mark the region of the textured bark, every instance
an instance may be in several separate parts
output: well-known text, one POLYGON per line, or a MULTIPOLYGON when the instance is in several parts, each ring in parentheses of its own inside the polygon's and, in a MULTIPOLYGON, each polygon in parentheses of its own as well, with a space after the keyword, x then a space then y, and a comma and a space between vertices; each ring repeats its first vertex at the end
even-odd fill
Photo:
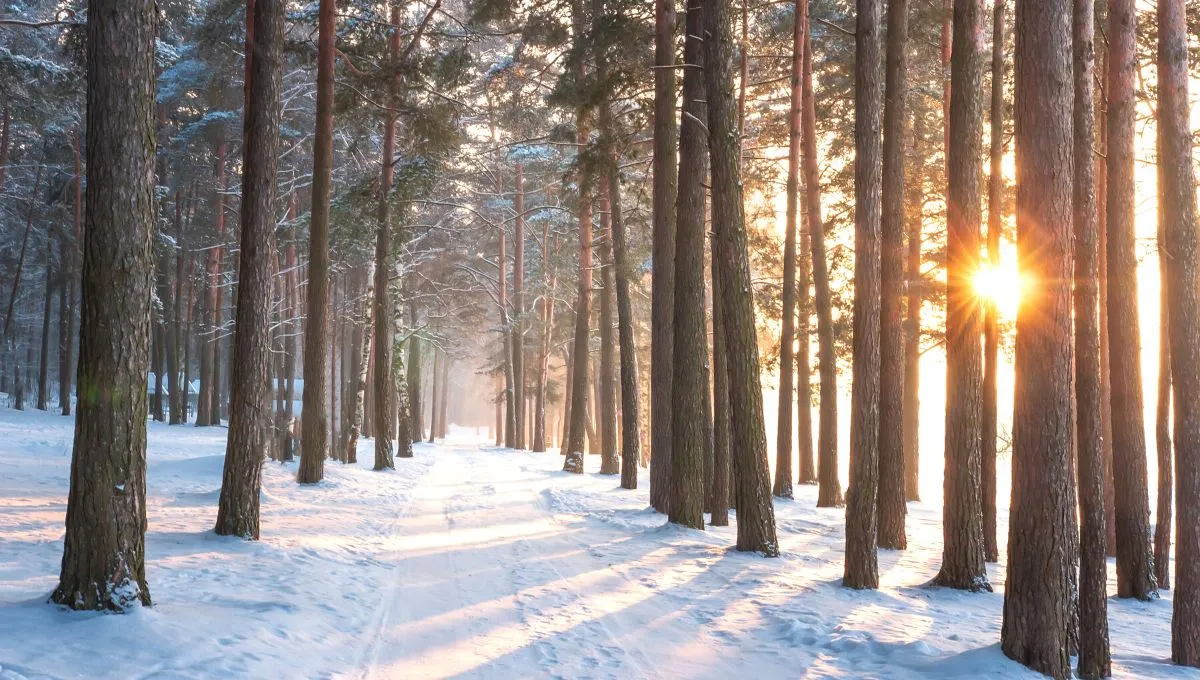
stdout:
POLYGON ((1178 506, 1176 576, 1172 624, 1172 661, 1181 665, 1200 666, 1200 408, 1200 295, 1196 287, 1200 246, 1197 240, 1196 196, 1189 108, 1188 33, 1185 18, 1185 3, 1181 0, 1158 0, 1158 76, 1161 189, 1167 248, 1172 384, 1174 392, 1174 436, 1178 506))
POLYGON ((599 325, 600 345, 599 370, 596 378, 599 390, 599 426, 601 442, 601 474, 618 474, 620 470, 620 456, 617 443, 617 391, 616 360, 617 344, 615 322, 615 274, 613 265, 611 211, 609 191, 609 177, 603 171, 598 178, 600 223, 599 255, 602 286, 600 293, 599 325))
POLYGON ((652 188, 652 215, 651 352, 651 438, 650 503, 660 513, 667 513, 670 496, 671 443, 673 352, 674 277, 677 177, 676 75, 673 67, 675 58, 675 0, 655 0, 655 71, 652 188))
POLYGON ((259 507, 262 461, 272 439, 269 372, 270 358, 271 255, 274 250, 276 184, 280 131, 280 95, 282 76, 285 3, 281 0, 251 0, 254 29, 247 57, 254 88, 248 95, 245 124, 240 249, 236 316, 231 367, 233 386, 228 438, 215 532, 219 535, 231 535, 258 540, 259 536, 259 507))
MULTIPOLYGON (((984 340, 984 367, 981 424, 981 457, 983 522, 985 561, 998 562, 998 544, 996 514, 997 434, 998 398, 997 387, 999 343, 998 307, 995 299, 989 299, 985 301, 984 340)), ((1002 229, 1003 191, 1002 163, 1003 159, 1003 116, 1004 112, 1003 89, 1004 67, 1004 0, 994 0, 992 43, 990 127, 990 166, 988 180, 988 208, 987 251, 990 267, 998 267, 1000 260, 1000 233, 1002 229)))
MULTIPOLYGON (((73 211, 74 243, 63 248, 67 256, 65 261, 69 263, 66 273, 67 291, 66 318, 62 320, 62 326, 65 330, 65 339, 60 339, 60 398, 63 416, 70 416, 72 411, 71 404, 72 382, 76 332, 74 332, 76 303, 81 298, 80 283, 80 250, 83 237, 83 174, 81 154, 81 143, 78 128, 76 128, 72 138, 72 146, 74 165, 73 188, 74 192, 73 211)), ((4 140, 1 153, 7 154, 7 136, 4 140)), ((5 135, 7 135, 8 121, 6 108, 5 135)), ((0 177, 0 187, 4 183, 0 177)))
POLYGON ((719 253, 719 266, 724 286, 723 298, 731 423, 730 440, 738 502, 737 551, 758 551, 769 558, 779 554, 769 476, 758 353, 748 256, 740 166, 740 144, 737 134, 737 115, 733 87, 733 40, 731 34, 730 0, 707 0, 704 12, 705 83, 707 96, 714 241, 719 253))
POLYGON ((884 79, 883 75, 882 2, 878 0, 857 0, 855 83, 855 232, 853 366, 850 451, 850 476, 846 502, 846 526, 844 586, 859 589, 878 587, 877 538, 877 508, 880 420, 880 302, 882 150, 881 138, 884 79))
POLYGON ((685 29, 684 63, 683 94, 680 129, 680 148, 674 276, 675 286, 673 335, 674 339, 672 389, 671 501, 668 514, 670 521, 696 528, 704 528, 704 471, 706 406, 704 395, 708 388, 705 299, 704 295, 705 179, 707 174, 706 105, 705 68, 711 64, 705 51, 705 16, 713 0, 688 0, 685 29))
POLYGON ((713 435, 713 479, 709 497, 710 526, 727 526, 729 521, 729 510, 732 506, 731 487, 731 465, 730 432, 731 422, 729 396, 727 358, 725 353, 723 296, 725 295, 719 263, 720 252, 713 240, 711 249, 713 341, 712 345, 713 435))
POLYGON ((87 28, 87 208, 83 247, 78 410, 72 460, 61 578, 50 599, 73 609, 122 611, 137 604, 150 605, 144 565, 146 518, 146 368, 148 364, 152 259, 151 237, 155 222, 155 153, 154 92, 155 6, 151 0, 89 0, 87 28))
MULTIPOLYGON (((1111 371, 1108 328, 1107 201, 1108 180, 1107 173, 1108 133, 1107 85, 1097 98, 1097 162, 1096 179, 1098 226, 1098 268, 1099 290, 1100 374, 1102 439, 1106 541, 1106 556, 1115 556, 1116 545, 1115 496, 1115 482, 1113 472, 1113 439, 1111 401, 1111 371)), ((1104 78, 1106 84, 1108 75, 1107 38, 1097 45, 1099 77, 1104 78)), ((1107 30, 1102 17, 1096 16, 1097 33, 1107 30)))
POLYGON ((1073 0, 1073 158, 1075 166, 1073 196, 1073 224, 1075 243, 1074 289, 1076 442, 1078 465, 1078 486, 1080 521, 1079 606, 1079 675, 1088 679, 1107 677, 1111 674, 1107 612, 1107 562, 1105 556, 1104 482, 1103 475, 1098 302, 1098 224, 1095 177, 1094 40, 1093 0, 1073 0))
POLYGON ((327 398, 326 371, 328 337, 329 246, 328 241, 332 152, 334 55, 335 49, 335 0, 320 0, 318 19, 318 56, 316 130, 314 142, 314 151, 307 296, 308 309, 304 340, 304 402, 310 405, 301 421, 301 461, 297 477, 300 483, 315 483, 323 478, 324 460, 329 449, 329 426, 323 406, 327 398))
MULTIPOLYGON (((547 386, 551 345, 552 341, 554 312, 557 300, 557 264, 551 265, 551 245, 550 222, 545 221, 542 238, 542 258, 543 282, 547 292, 540 298, 540 338, 536 398, 534 412, 534 435, 531 447, 534 452, 545 452, 549 444, 546 417, 547 386)), ((554 236, 553 255, 558 253, 558 237, 554 236)))
MULTIPOLYGON (((438 406, 440 398, 440 389, 445 389, 441 379, 444 356, 443 352, 435 348, 431 382, 431 419, 428 443, 434 443, 440 431, 438 406)), ((408 341, 414 341, 415 336, 408 341)), ((413 406, 410 401, 410 409, 413 406)))
POLYGON ((1149 528, 1149 511, 1143 401, 1141 380, 1134 194, 1134 117, 1136 104, 1134 86, 1136 20, 1133 0, 1111 0, 1109 7, 1109 65, 1107 249, 1109 289, 1108 304, 1115 494, 1118 597, 1150 598, 1156 595, 1149 528))
MULTIPOLYGON (((507 263, 508 259, 505 229, 502 222, 498 227, 497 286, 497 297, 503 358, 502 363, 505 388, 504 393, 504 444, 506 448, 516 448, 517 436, 516 408, 514 402, 514 385, 511 319, 508 312, 507 263)), ((500 159, 498 157, 496 173, 496 194, 499 198, 504 196, 503 175, 500 159)))
MULTIPOLYGON (((389 290, 392 306, 392 323, 391 336, 393 345, 392 352, 391 378, 394 383, 393 389, 396 396, 396 411, 394 415, 389 414, 389 418, 395 418, 397 439, 396 457, 401 459, 412 458, 414 454, 413 449, 414 436, 411 430, 411 415, 408 401, 407 374, 404 363, 405 351, 404 344, 406 340, 403 327, 404 311, 401 290, 396 285, 389 290)), ((394 468, 394 460, 380 460, 377 450, 376 469, 394 468)))
POLYGON ((1018 0, 1016 7, 1015 92, 1016 159, 1021 171, 1017 194, 1017 233, 1019 266, 1038 295, 1026 301, 1017 321, 1012 503, 1001 646, 1007 656, 1055 679, 1071 677, 1068 637, 1070 598, 1068 572, 1074 567, 1065 535, 1073 508, 1068 479, 1071 450, 1071 275, 1072 176, 1071 3, 1067 0, 1018 0))
MULTIPOLYGON (((831 292, 824 236, 824 225, 822 216, 820 180, 818 168, 815 114, 812 79, 812 39, 810 27, 805 36, 803 80, 803 169, 806 192, 813 272, 815 306, 817 315, 819 350, 820 400, 818 442, 818 507, 838 507, 844 503, 839 478, 837 447, 838 426, 837 421, 837 403, 838 393, 831 292)), ((802 14, 807 17, 807 0, 800 0, 804 6, 802 14)))
POLYGON ((227 151, 227 142, 222 135, 218 143, 215 173, 214 218, 217 237, 217 245, 211 249, 209 263, 209 301, 208 312, 210 316, 210 335, 206 346, 209 356, 208 390, 209 418, 207 425, 220 425, 222 419, 221 344, 223 295, 222 284, 223 250, 221 246, 225 239, 226 226, 225 213, 225 202, 227 151))
MULTIPOLYGON (((797 296, 797 237, 799 178, 800 133, 801 129, 803 44, 804 21, 798 11, 794 18, 792 68, 790 79, 790 102, 788 116, 789 149, 786 182, 785 236, 783 258, 783 277, 781 297, 781 323, 775 477, 772 492, 777 497, 792 498, 792 410, 794 383, 794 354, 797 296)), ((744 95, 747 76, 744 71, 740 79, 739 114, 739 127, 744 126, 744 95)), ((744 65, 747 60, 747 52, 743 35, 742 59, 744 65)), ((807 390, 807 384, 795 386, 796 391, 807 390)))
MULTIPOLYGON (((179 253, 170 252, 175 255, 175 269, 173 285, 168 286, 169 294, 171 298, 171 316, 169 322, 167 345, 168 385, 169 398, 168 413, 168 421, 171 425, 186 423, 187 404, 185 391, 187 387, 180 384, 181 362, 180 344, 183 338, 182 327, 183 290, 185 271, 185 256, 183 222, 182 218, 183 210, 182 191, 177 188, 175 194, 174 236, 179 253)), ((171 257, 167 256, 164 261, 169 265, 171 257)))
POLYGON ((905 480, 905 501, 920 501, 919 476, 919 430, 922 284, 922 237, 925 196, 924 182, 926 170, 924 116, 917 110, 913 117, 913 180, 907 184, 909 214, 907 230, 906 279, 907 294, 904 336, 904 391, 902 407, 905 480))
POLYGON ((943 564, 934 582, 944 586, 975 591, 991 589, 985 568, 980 481, 982 351, 980 341, 982 328, 979 302, 972 281, 979 267, 981 209, 979 188, 981 152, 982 105, 980 97, 982 53, 982 0, 955 0, 953 19, 952 85, 950 106, 948 162, 948 224, 946 330, 947 378, 943 528, 944 534, 943 564))
POLYGON ((907 85, 908 0, 891 0, 887 7, 886 99, 884 104, 882 161, 881 276, 878 471, 878 546, 882 548, 906 549, 905 520, 906 513, 903 436, 904 344, 902 306, 905 253, 905 163, 904 158, 907 85))

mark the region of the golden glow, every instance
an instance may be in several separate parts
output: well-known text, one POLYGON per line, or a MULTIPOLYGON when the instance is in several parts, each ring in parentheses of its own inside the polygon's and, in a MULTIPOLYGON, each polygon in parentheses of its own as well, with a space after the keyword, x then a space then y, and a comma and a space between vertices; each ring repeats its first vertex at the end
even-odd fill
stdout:
POLYGON ((999 265, 984 263, 974 277, 974 287, 978 296, 982 299, 995 303, 1001 316, 1010 319, 1015 318, 1022 296, 1022 290, 1025 284, 1014 263, 1007 263, 1002 260, 999 265))

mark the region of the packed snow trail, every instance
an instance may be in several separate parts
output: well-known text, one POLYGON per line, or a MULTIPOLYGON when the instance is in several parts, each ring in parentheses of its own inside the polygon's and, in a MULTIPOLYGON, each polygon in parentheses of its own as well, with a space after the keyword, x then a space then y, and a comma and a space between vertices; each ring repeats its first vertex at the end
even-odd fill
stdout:
MULTIPOLYGON (((442 445, 421 444, 391 472, 371 472, 373 440, 361 441, 358 466, 327 462, 325 482, 308 487, 295 484, 295 463, 264 465, 262 541, 249 542, 212 535, 224 453, 224 429, 151 424, 149 434, 147 573, 155 606, 123 616, 68 612, 46 604, 60 565, 73 422, 70 418, 0 409, 0 680, 31 678, 576 678, 626 680, 642 678, 1039 678, 999 652, 1004 565, 988 565, 995 593, 970 594, 927 587, 941 558, 941 508, 934 502, 909 504, 909 551, 880 551, 881 590, 862 593, 841 588, 844 509, 815 509, 816 487, 799 486, 796 501, 775 501, 783 557, 774 560, 733 551, 735 527, 683 530, 648 508, 648 473, 643 469, 637 491, 619 489, 619 477, 598 475, 599 457, 586 456, 586 475, 563 474, 558 454, 521 452, 480 446, 474 432, 458 431, 442 445)), ((1171 594, 1156 602, 1109 601, 1115 676, 1129 678, 1200 678, 1200 672, 1169 664, 1171 594)), ((1006 533, 1006 508, 1000 508, 1000 532, 1006 533)))

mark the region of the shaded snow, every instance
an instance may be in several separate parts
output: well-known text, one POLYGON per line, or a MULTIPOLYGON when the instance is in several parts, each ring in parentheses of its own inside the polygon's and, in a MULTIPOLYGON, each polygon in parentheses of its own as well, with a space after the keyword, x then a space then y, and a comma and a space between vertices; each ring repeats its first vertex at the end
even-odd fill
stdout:
MULTIPOLYGON (((418 445, 413 460, 398 460, 394 474, 369 471, 373 441, 363 441, 357 467, 327 462, 327 481, 303 489, 294 482, 294 465, 265 464, 262 541, 254 543, 212 535, 221 475, 225 429, 150 425, 147 570, 154 606, 125 616, 70 613, 45 604, 60 565, 72 426, 69 418, 0 411, 0 680, 43 677, 477 678, 542 677, 585 678, 696 677, 812 678, 1039 677, 1003 657, 998 648, 1004 571, 1001 564, 988 569, 997 593, 971 594, 927 587, 941 560, 940 506, 910 504, 910 551, 880 553, 881 590, 851 591, 840 587, 844 510, 815 508, 815 487, 797 487, 798 500, 776 502, 782 558, 768 559, 732 551, 734 527, 695 531, 673 526, 647 507, 648 476, 643 470, 638 491, 621 490, 616 476, 600 476, 598 457, 586 456, 587 475, 563 474, 561 456, 486 448, 459 431, 443 446, 418 445)), ((1110 600, 1116 676, 1200 678, 1200 673, 1169 665, 1170 592, 1161 600, 1145 604, 1110 600)))

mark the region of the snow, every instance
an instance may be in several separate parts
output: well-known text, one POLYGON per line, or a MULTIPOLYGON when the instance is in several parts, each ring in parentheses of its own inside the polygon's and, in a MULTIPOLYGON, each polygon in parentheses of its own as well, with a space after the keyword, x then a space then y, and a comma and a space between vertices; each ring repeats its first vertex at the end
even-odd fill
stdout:
MULTIPOLYGON (((371 472, 373 441, 362 441, 358 465, 326 464, 326 482, 305 488, 294 483, 295 464, 264 464, 262 541, 249 542, 212 535, 220 483, 225 429, 149 425, 147 574, 154 605, 123 616, 68 612, 47 604, 61 558, 72 424, 70 418, 0 409, 0 661, 0 679, 90 677, 297 677, 369 678, 518 677, 611 678, 674 677, 1040 678, 1002 656, 999 646, 1004 569, 1000 564, 988 568, 996 593, 972 594, 928 587, 941 559, 941 509, 935 502, 910 504, 908 551, 880 551, 881 590, 853 591, 840 587, 844 510, 815 508, 815 487, 798 487, 796 501, 776 501, 781 559, 733 552, 734 527, 695 531, 668 524, 647 506, 648 475, 643 470, 637 491, 621 490, 618 477, 598 475, 598 457, 586 456, 586 475, 563 474, 560 455, 494 449, 478 441, 474 431, 456 429, 444 445, 416 445, 414 459, 397 461, 396 472, 371 472)), ((1109 599, 1116 676, 1200 678, 1200 672, 1169 665, 1170 592, 1147 604, 1109 599)))

